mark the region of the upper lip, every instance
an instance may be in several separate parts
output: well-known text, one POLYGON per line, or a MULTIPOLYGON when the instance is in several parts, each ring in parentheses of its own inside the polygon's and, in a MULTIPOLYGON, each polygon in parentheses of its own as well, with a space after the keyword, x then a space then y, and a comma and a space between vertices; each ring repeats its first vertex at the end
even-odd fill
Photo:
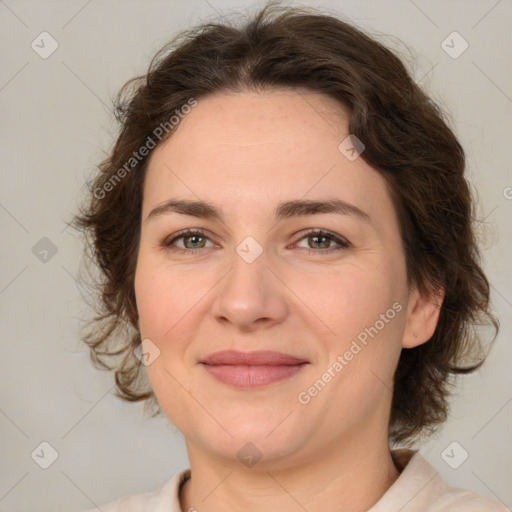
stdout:
POLYGON ((242 365, 263 366, 294 365, 308 363, 304 359, 283 353, 272 351, 261 351, 243 352, 232 350, 224 350, 211 354, 201 361, 201 363, 212 365, 242 365))

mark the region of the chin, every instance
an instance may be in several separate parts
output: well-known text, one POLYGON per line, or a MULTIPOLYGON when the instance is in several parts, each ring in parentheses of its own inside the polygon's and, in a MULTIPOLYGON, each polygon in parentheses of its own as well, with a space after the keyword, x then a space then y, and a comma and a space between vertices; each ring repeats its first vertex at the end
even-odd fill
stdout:
POLYGON ((308 430, 304 424, 299 425, 292 419, 293 413, 283 421, 287 414, 282 415, 279 420, 274 423, 268 421, 268 417, 260 412, 253 414, 248 414, 243 420, 229 421, 225 418, 219 418, 219 421, 231 435, 218 425, 213 430, 210 423, 199 431, 195 430, 191 437, 198 440, 204 450, 214 454, 219 457, 238 464, 242 463, 246 456, 258 458, 258 468, 280 466, 285 467, 299 451, 304 449, 307 442, 308 430))

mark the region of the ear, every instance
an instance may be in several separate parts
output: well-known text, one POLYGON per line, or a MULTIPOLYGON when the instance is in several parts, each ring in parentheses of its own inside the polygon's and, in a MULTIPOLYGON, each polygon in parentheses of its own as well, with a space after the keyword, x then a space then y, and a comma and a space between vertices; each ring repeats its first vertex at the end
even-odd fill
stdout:
POLYGON ((439 317, 441 307, 445 294, 444 289, 441 288, 437 289, 430 288, 426 293, 421 292, 415 286, 409 294, 406 322, 402 342, 403 348, 412 348, 420 345, 428 341, 433 335, 435 331, 439 317))

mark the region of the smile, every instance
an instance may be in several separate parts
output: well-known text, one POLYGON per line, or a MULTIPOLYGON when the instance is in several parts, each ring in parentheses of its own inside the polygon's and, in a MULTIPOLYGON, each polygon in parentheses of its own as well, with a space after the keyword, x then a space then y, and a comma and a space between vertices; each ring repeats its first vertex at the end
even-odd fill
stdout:
POLYGON ((202 364, 206 371, 210 373, 214 378, 223 383, 238 388, 244 388, 249 389, 264 386, 291 378, 301 371, 308 363, 303 363, 288 365, 265 365, 261 366, 251 365, 244 365, 220 364, 218 365, 202 364))

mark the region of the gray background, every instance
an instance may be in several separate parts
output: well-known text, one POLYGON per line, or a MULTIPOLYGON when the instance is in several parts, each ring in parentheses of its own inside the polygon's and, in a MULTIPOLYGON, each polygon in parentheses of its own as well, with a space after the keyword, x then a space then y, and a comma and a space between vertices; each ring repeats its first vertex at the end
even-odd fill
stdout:
MULTIPOLYGON (((0 141, 2 152, 0 198, 1 251, 0 300, 2 333, 0 430, 1 436, 0 511, 80 511, 122 496, 155 489, 188 464, 182 436, 164 419, 145 419, 142 405, 124 403, 112 396, 114 376, 94 369, 78 336, 79 318, 88 313, 76 280, 82 248, 79 238, 66 226, 83 192, 83 182, 115 140, 109 98, 127 79, 144 71, 156 50, 178 30, 234 11, 251 12, 262 3, 221 0, 157 1, 0 1, 0 141), (40 33, 47 30, 60 46, 45 60, 30 47, 33 40, 40 43, 40 33), (51 451, 38 446, 46 440, 59 454, 48 470, 38 466, 51 451)), ((454 127, 468 153, 469 176, 478 191, 480 216, 485 218, 486 237, 483 244, 484 266, 492 284, 493 308, 501 321, 501 332, 484 368, 463 380, 453 402, 451 418, 439 435, 420 450, 450 484, 474 490, 512 507, 512 410, 511 361, 512 274, 509 263, 511 251, 512 175, 510 171, 510 142, 512 111, 511 35, 512 7, 511 0, 435 1, 418 0, 380 1, 297 2, 293 4, 323 7, 342 15, 403 53, 416 78, 453 117, 454 127), (470 46, 455 59, 442 48, 443 41, 456 30, 470 46), (448 452, 452 465, 462 460, 465 450, 470 456, 455 470, 446 463, 448 452), (412 49, 410 54, 398 39, 412 49)), ((452 53, 462 48, 463 40, 448 38, 452 53)))

